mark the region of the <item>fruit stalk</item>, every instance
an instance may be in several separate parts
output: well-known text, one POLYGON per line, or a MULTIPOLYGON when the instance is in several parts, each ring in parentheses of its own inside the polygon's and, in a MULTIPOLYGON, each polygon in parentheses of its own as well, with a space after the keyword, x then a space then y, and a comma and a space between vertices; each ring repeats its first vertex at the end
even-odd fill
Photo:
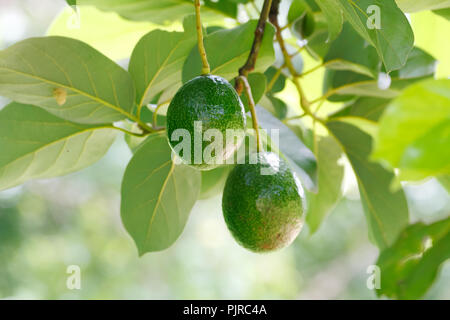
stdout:
MULTIPOLYGON (((250 72, 254 70, 257 58, 260 50, 261 44, 269 14, 272 3, 272 0, 265 0, 263 6, 257 26, 255 31, 255 35, 254 39, 250 53, 246 62, 239 70, 239 75, 242 76, 247 77, 250 72)), ((236 80, 236 86, 235 88, 239 95, 241 94, 243 89, 242 82, 236 80)))
POLYGON ((200 7, 200 0, 195 0, 196 23, 197 36, 199 53, 202 61, 202 75, 210 74, 210 66, 207 57, 206 51, 204 46, 203 31, 201 20, 200 7))
POLYGON ((245 93, 248 99, 249 108, 251 113, 253 128, 254 128, 257 142, 257 152, 261 152, 261 144, 259 131, 259 127, 256 113, 254 100, 252 95, 251 88, 246 77, 244 76, 239 76, 237 82, 241 82, 242 83, 245 90, 245 93))

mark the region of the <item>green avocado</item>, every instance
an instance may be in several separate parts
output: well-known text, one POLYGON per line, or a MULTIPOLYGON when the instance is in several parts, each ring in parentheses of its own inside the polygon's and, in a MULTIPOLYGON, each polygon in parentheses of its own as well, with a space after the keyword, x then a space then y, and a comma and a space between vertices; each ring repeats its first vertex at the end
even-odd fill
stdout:
POLYGON ((270 152, 254 154, 256 161, 236 165, 229 175, 223 192, 222 207, 225 221, 233 236, 240 245, 254 252, 270 252, 288 246, 298 235, 303 225, 303 215, 306 210, 306 203, 303 189, 298 180, 284 160, 274 153, 270 152))
POLYGON ((178 90, 170 104, 167 113, 167 131, 169 143, 172 148, 184 163, 201 170, 209 170, 217 167, 235 152, 245 135, 245 113, 243 105, 236 92, 228 81, 218 76, 210 75, 205 75, 194 78, 186 83, 178 90), (226 136, 227 129, 237 130, 233 141, 227 141, 226 136), (206 151, 206 155, 211 154, 212 159, 204 158, 205 147, 215 142, 220 145, 220 149, 209 147, 206 151), (190 135, 189 148, 184 148, 186 140, 190 135), (184 132, 176 129, 185 129, 189 136, 185 136, 184 132), (222 141, 216 139, 217 134, 221 135, 222 141), (213 136, 208 138, 208 133, 213 136))

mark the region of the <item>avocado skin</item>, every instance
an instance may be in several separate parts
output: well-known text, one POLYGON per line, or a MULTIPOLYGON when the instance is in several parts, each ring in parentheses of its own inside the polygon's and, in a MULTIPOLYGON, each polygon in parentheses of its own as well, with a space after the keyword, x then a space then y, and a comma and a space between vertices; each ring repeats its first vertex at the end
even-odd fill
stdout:
POLYGON ((256 154, 257 164, 244 163, 236 165, 229 175, 223 193, 222 206, 224 218, 228 228, 235 239, 241 246, 255 252, 270 252, 288 246, 297 237, 303 225, 303 216, 306 206, 303 188, 285 161, 279 158, 276 154, 267 152, 256 154), (279 166, 278 172, 270 175, 261 175, 261 168, 275 168, 279 166))
MULTIPOLYGON (((194 121, 202 121, 202 129, 201 136, 203 137, 204 132, 209 129, 218 129, 222 134, 225 144, 226 142, 226 129, 242 130, 242 134, 238 139, 238 143, 235 147, 231 146, 223 147, 224 153, 223 160, 232 155, 239 145, 245 134, 245 113, 243 105, 234 89, 228 81, 218 76, 210 75, 203 75, 195 78, 187 82, 178 90, 170 104, 167 113, 167 132, 169 144, 173 149, 181 140, 172 142, 170 138, 175 130, 180 128, 187 129, 191 136, 191 161, 183 155, 181 157, 184 163, 201 170, 209 170, 218 167, 220 164, 213 164, 205 163, 204 158, 201 163, 194 163, 194 121)), ((205 147, 212 142, 207 141, 202 141, 202 154, 205 147)))

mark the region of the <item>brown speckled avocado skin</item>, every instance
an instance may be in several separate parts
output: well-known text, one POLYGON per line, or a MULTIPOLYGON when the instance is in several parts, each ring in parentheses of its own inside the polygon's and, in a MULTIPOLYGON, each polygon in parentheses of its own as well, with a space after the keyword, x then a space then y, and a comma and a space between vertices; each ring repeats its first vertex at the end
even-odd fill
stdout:
MULTIPOLYGON (((214 164, 202 163, 197 164, 193 163, 194 159, 194 121, 202 121, 202 136, 205 131, 209 129, 218 129, 222 134, 225 141, 227 129, 242 130, 242 139, 244 135, 245 123, 245 113, 244 108, 235 90, 227 80, 218 76, 210 75, 203 75, 190 80, 181 87, 176 94, 170 104, 167 113, 167 132, 170 145, 173 149, 180 141, 171 141, 172 134, 174 130, 182 128, 188 130, 191 136, 191 163, 188 163, 186 157, 182 154, 182 159, 186 163, 200 170, 209 170, 218 166, 214 164)), ((203 141, 202 150, 211 142, 203 141)), ((227 150, 224 147, 224 151, 228 155, 233 153, 233 150, 227 150)))
POLYGON ((305 199, 303 189, 287 164, 274 153, 257 153, 257 164, 237 164, 229 175, 223 192, 222 207, 225 221, 233 236, 240 245, 254 252, 267 252, 279 249, 289 245, 298 235, 303 225, 303 215, 305 211, 305 199), (261 175, 261 168, 271 168, 279 167, 275 174, 267 175, 261 175))

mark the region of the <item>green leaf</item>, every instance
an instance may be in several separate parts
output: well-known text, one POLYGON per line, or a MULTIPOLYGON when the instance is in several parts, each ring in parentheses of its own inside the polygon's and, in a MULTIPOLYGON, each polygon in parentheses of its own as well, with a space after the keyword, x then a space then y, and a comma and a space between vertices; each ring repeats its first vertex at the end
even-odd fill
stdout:
POLYGON ((46 34, 52 36, 62 36, 77 39, 86 43, 115 61, 129 58, 132 51, 139 39, 157 26, 148 22, 135 22, 127 20, 114 13, 101 11, 95 7, 89 6, 76 6, 76 14, 72 8, 67 8, 54 18, 46 34))
POLYGON ((201 183, 201 177, 199 172, 187 166, 175 164, 171 159, 171 150, 164 135, 158 133, 148 137, 136 151, 125 172, 122 184, 121 216, 125 228, 135 241, 140 256, 147 252, 164 250, 173 244, 181 234, 187 221, 189 214, 199 195, 201 183))
POLYGON ((0 111, 0 190, 13 187, 31 179, 46 178, 54 177, 77 171, 89 166, 103 157, 115 139, 116 131, 110 127, 75 124, 59 118, 37 107, 13 102, 0 111))
MULTIPOLYGON (((78 0, 78 4, 83 5, 93 5, 102 10, 115 12, 127 19, 139 21, 150 21, 155 23, 164 24, 172 23, 177 20, 181 20, 187 15, 194 13, 194 4, 192 0, 149 0, 85 0, 78 0)), ((205 20, 227 16, 227 17, 236 18, 237 12, 237 4, 229 1, 223 1, 204 0, 204 6, 202 6, 202 18, 205 20)))
POLYGON ((430 176, 434 176, 444 174, 450 174, 450 147, 442 147, 445 146, 450 146, 450 117, 449 119, 444 120, 433 127, 431 129, 408 146, 406 148, 400 161, 399 166, 401 169, 399 176, 400 179, 405 178, 409 180, 419 180, 430 176))
POLYGON ((388 73, 392 71, 400 68, 405 64, 414 43, 414 35, 407 19, 404 14, 397 6, 394 0, 361 0, 357 1, 351 0, 338 0, 346 18, 357 32, 372 45, 375 47, 388 73), (376 28, 370 29, 367 27, 368 19, 374 15, 374 13, 368 13, 368 6, 377 6, 380 11, 380 29, 376 28))
POLYGON ((450 80, 429 80, 414 85, 408 88, 396 99, 390 105, 380 119, 378 136, 372 157, 383 162, 391 167, 400 169, 399 179, 412 180, 419 180, 432 175, 438 175, 450 173, 450 168, 448 163, 449 155, 449 149, 441 146, 448 146, 450 141, 449 123, 450 115, 450 80))
POLYGON ((262 106, 267 109, 269 111, 280 120, 285 119, 288 111, 288 107, 286 103, 282 100, 274 96, 270 95, 267 96, 269 103, 270 101, 270 106, 266 106, 266 103, 262 106))
POLYGON ((268 111, 261 107, 257 106, 256 111, 259 124, 262 128, 267 130, 270 136, 270 130, 279 130, 279 149, 288 160, 290 164, 303 183, 306 189, 313 191, 317 191, 317 163, 314 155, 295 134, 285 125, 268 111))
POLYGON ((380 89, 378 86, 378 82, 365 75, 345 70, 337 70, 327 69, 325 72, 323 87, 323 91, 328 100, 333 101, 345 101, 353 99, 355 95, 363 96, 384 97, 388 98, 397 96, 400 93, 391 89, 380 89))
POLYGON ((77 0, 66 0, 66 1, 69 6, 73 6, 77 5, 77 0))
POLYGON ((426 10, 433 10, 442 9, 450 7, 450 0, 423 0, 419 1, 415 0, 396 0, 397 5, 399 6, 401 10, 408 13, 426 10))
POLYGON ((330 116, 330 118, 346 117, 355 116, 374 121, 378 121, 384 111, 390 102, 392 100, 381 98, 365 97, 361 97, 354 102, 335 113, 330 116))
POLYGON ((340 59, 335 59, 328 61, 325 63, 325 67, 332 70, 344 70, 351 71, 370 77, 375 78, 376 76, 375 72, 372 70, 362 65, 358 64, 348 61, 340 59))
POLYGON ((229 166, 224 166, 211 170, 201 172, 201 190, 199 199, 208 199, 220 194, 223 190, 229 173, 234 166, 228 165, 229 166))
POLYGON ((429 76, 403 79, 398 77, 390 78, 391 82, 389 88, 384 88, 380 87, 378 80, 371 80, 358 74, 346 71, 339 72, 332 70, 327 70, 325 76, 325 84, 324 89, 327 93, 329 100, 334 101, 335 95, 343 95, 351 98, 355 95, 359 96, 376 97, 389 99, 394 98, 401 94, 404 89, 414 83, 422 80, 429 79, 429 76))
MULTIPOLYGON (((406 63, 401 69, 391 72, 390 77, 391 83, 388 89, 380 88, 378 80, 372 80, 363 74, 363 70, 357 71, 356 69, 352 70, 347 66, 346 70, 350 70, 354 72, 346 71, 335 71, 339 68, 328 67, 329 70, 326 71, 324 86, 325 91, 332 89, 332 93, 336 95, 355 95, 385 98, 393 98, 399 95, 403 89, 413 83, 427 78, 433 76, 436 71, 437 60, 426 52, 420 49, 415 47, 411 52, 406 63)), ((332 101, 337 100, 336 96, 330 96, 332 101)), ((339 56, 339 52, 337 54, 333 56, 339 56)), ((331 59, 328 63, 333 63, 331 59)), ((359 60, 364 61, 361 57, 359 60)), ((351 45, 347 42, 347 46, 351 45)), ((358 66, 363 67, 363 65, 358 66)))
POLYGON ((295 21, 307 12, 313 13, 311 9, 305 1, 301 0, 293 0, 291 5, 290 5, 287 17, 288 23, 292 24, 295 21))
MULTIPOLYGON (((251 49, 257 24, 257 20, 253 20, 232 29, 219 30, 205 37, 204 42, 212 74, 221 76, 229 80, 235 78, 238 74, 238 70, 246 61, 251 49)), ((273 45, 274 28, 271 24, 267 24, 260 49, 254 72, 263 72, 275 61, 273 45)), ((182 77, 184 83, 201 74, 201 62, 197 47, 194 48, 185 63, 182 77)))
POLYGON ((436 10, 433 10, 434 13, 443 17, 447 20, 450 20, 450 7, 448 8, 436 10))
POLYGON ((331 41, 337 38, 340 33, 342 29, 343 23, 343 16, 340 5, 339 6, 338 0, 323 0, 316 3, 321 9, 328 23, 328 41, 331 41))
POLYGON ((391 82, 389 88, 385 89, 378 84, 378 79, 372 80, 378 73, 378 60, 372 47, 368 47, 366 42, 345 23, 343 31, 339 37, 331 44, 330 49, 327 55, 324 59, 327 69, 325 74, 324 91, 332 90, 329 100, 334 101, 345 101, 353 98, 353 95, 390 98, 396 97, 400 93, 402 89, 416 81, 432 76, 435 72, 437 63, 436 59, 424 51, 418 48, 413 48, 406 63, 401 69, 391 72, 390 76, 391 82), (348 50, 349 46, 356 50, 348 50), (341 58, 345 59, 344 63, 341 58))
POLYGON ((441 265, 450 258, 450 218, 427 225, 421 223, 417 223, 410 226, 403 231, 396 242, 390 247, 381 252, 376 264, 380 267, 381 273, 381 279, 380 288, 376 292, 378 296, 384 295, 394 299, 420 299, 426 292, 436 278, 441 265))
POLYGON ((328 36, 328 32, 324 29, 320 29, 314 33, 308 40, 308 42, 306 46, 306 48, 308 52, 314 59, 319 60, 325 56, 327 52, 329 47, 329 43, 326 42, 328 36))
POLYGON ((185 21, 185 32, 169 32, 161 30, 156 30, 152 31, 143 37, 138 43, 133 51, 129 65, 129 71, 136 85, 137 97, 136 97, 138 105, 145 105, 155 96, 167 88, 174 86, 181 86, 181 76, 183 64, 196 43, 195 22, 193 16, 189 16, 185 21))
MULTIPOLYGON (((274 82, 268 93, 274 93, 282 91, 285 87, 286 83, 286 77, 284 74, 280 73, 276 80, 274 80, 274 82)), ((267 81, 268 84, 272 82, 274 77, 277 73, 277 69, 274 67, 269 67, 264 74, 266 75, 267 81)))
POLYGON ((390 185, 394 175, 378 164, 370 161, 368 158, 372 148, 372 140, 369 135, 350 124, 337 121, 331 121, 327 123, 327 127, 340 143, 352 166, 357 179, 363 206, 369 230, 369 236, 376 245, 381 249, 388 247, 393 244, 398 235, 408 223, 408 208, 405 195, 402 189, 395 191, 390 191, 390 185))
POLYGON ((112 61, 86 44, 74 39, 59 37, 47 37, 45 38, 33 38, 22 41, 0 52, 0 94, 20 103, 36 105, 59 117, 75 122, 92 124, 117 121, 129 117, 134 104, 134 86, 129 74, 112 61))
POLYGON ((308 199, 308 212, 306 218, 306 222, 308 223, 310 232, 312 234, 317 231, 322 222, 325 218, 334 208, 339 200, 342 196, 342 191, 341 187, 344 175, 344 166, 338 162, 342 154, 342 150, 333 137, 322 137, 318 140, 315 154, 317 158, 318 174, 318 194, 307 193, 308 199))
POLYGON ((292 29, 293 33, 300 39, 306 39, 314 33, 315 27, 315 21, 314 14, 311 12, 305 11, 302 15, 293 22, 292 29))
POLYGON ((402 68, 391 73, 391 77, 397 77, 401 79, 407 79, 423 77, 427 76, 431 76, 435 74, 438 61, 432 56, 420 48, 414 47, 410 54, 406 63, 402 68))
POLYGON ((367 45, 367 42, 347 23, 345 23, 341 33, 331 44, 328 52, 324 59, 325 66, 329 69, 338 70, 347 70, 362 74, 372 78, 376 78, 379 66, 379 60, 376 51, 373 47, 367 45), (352 51, 348 49, 352 47, 352 51))
POLYGON ((446 189, 449 194, 450 192, 450 175, 442 175, 444 176, 440 176, 437 178, 441 185, 446 189))

